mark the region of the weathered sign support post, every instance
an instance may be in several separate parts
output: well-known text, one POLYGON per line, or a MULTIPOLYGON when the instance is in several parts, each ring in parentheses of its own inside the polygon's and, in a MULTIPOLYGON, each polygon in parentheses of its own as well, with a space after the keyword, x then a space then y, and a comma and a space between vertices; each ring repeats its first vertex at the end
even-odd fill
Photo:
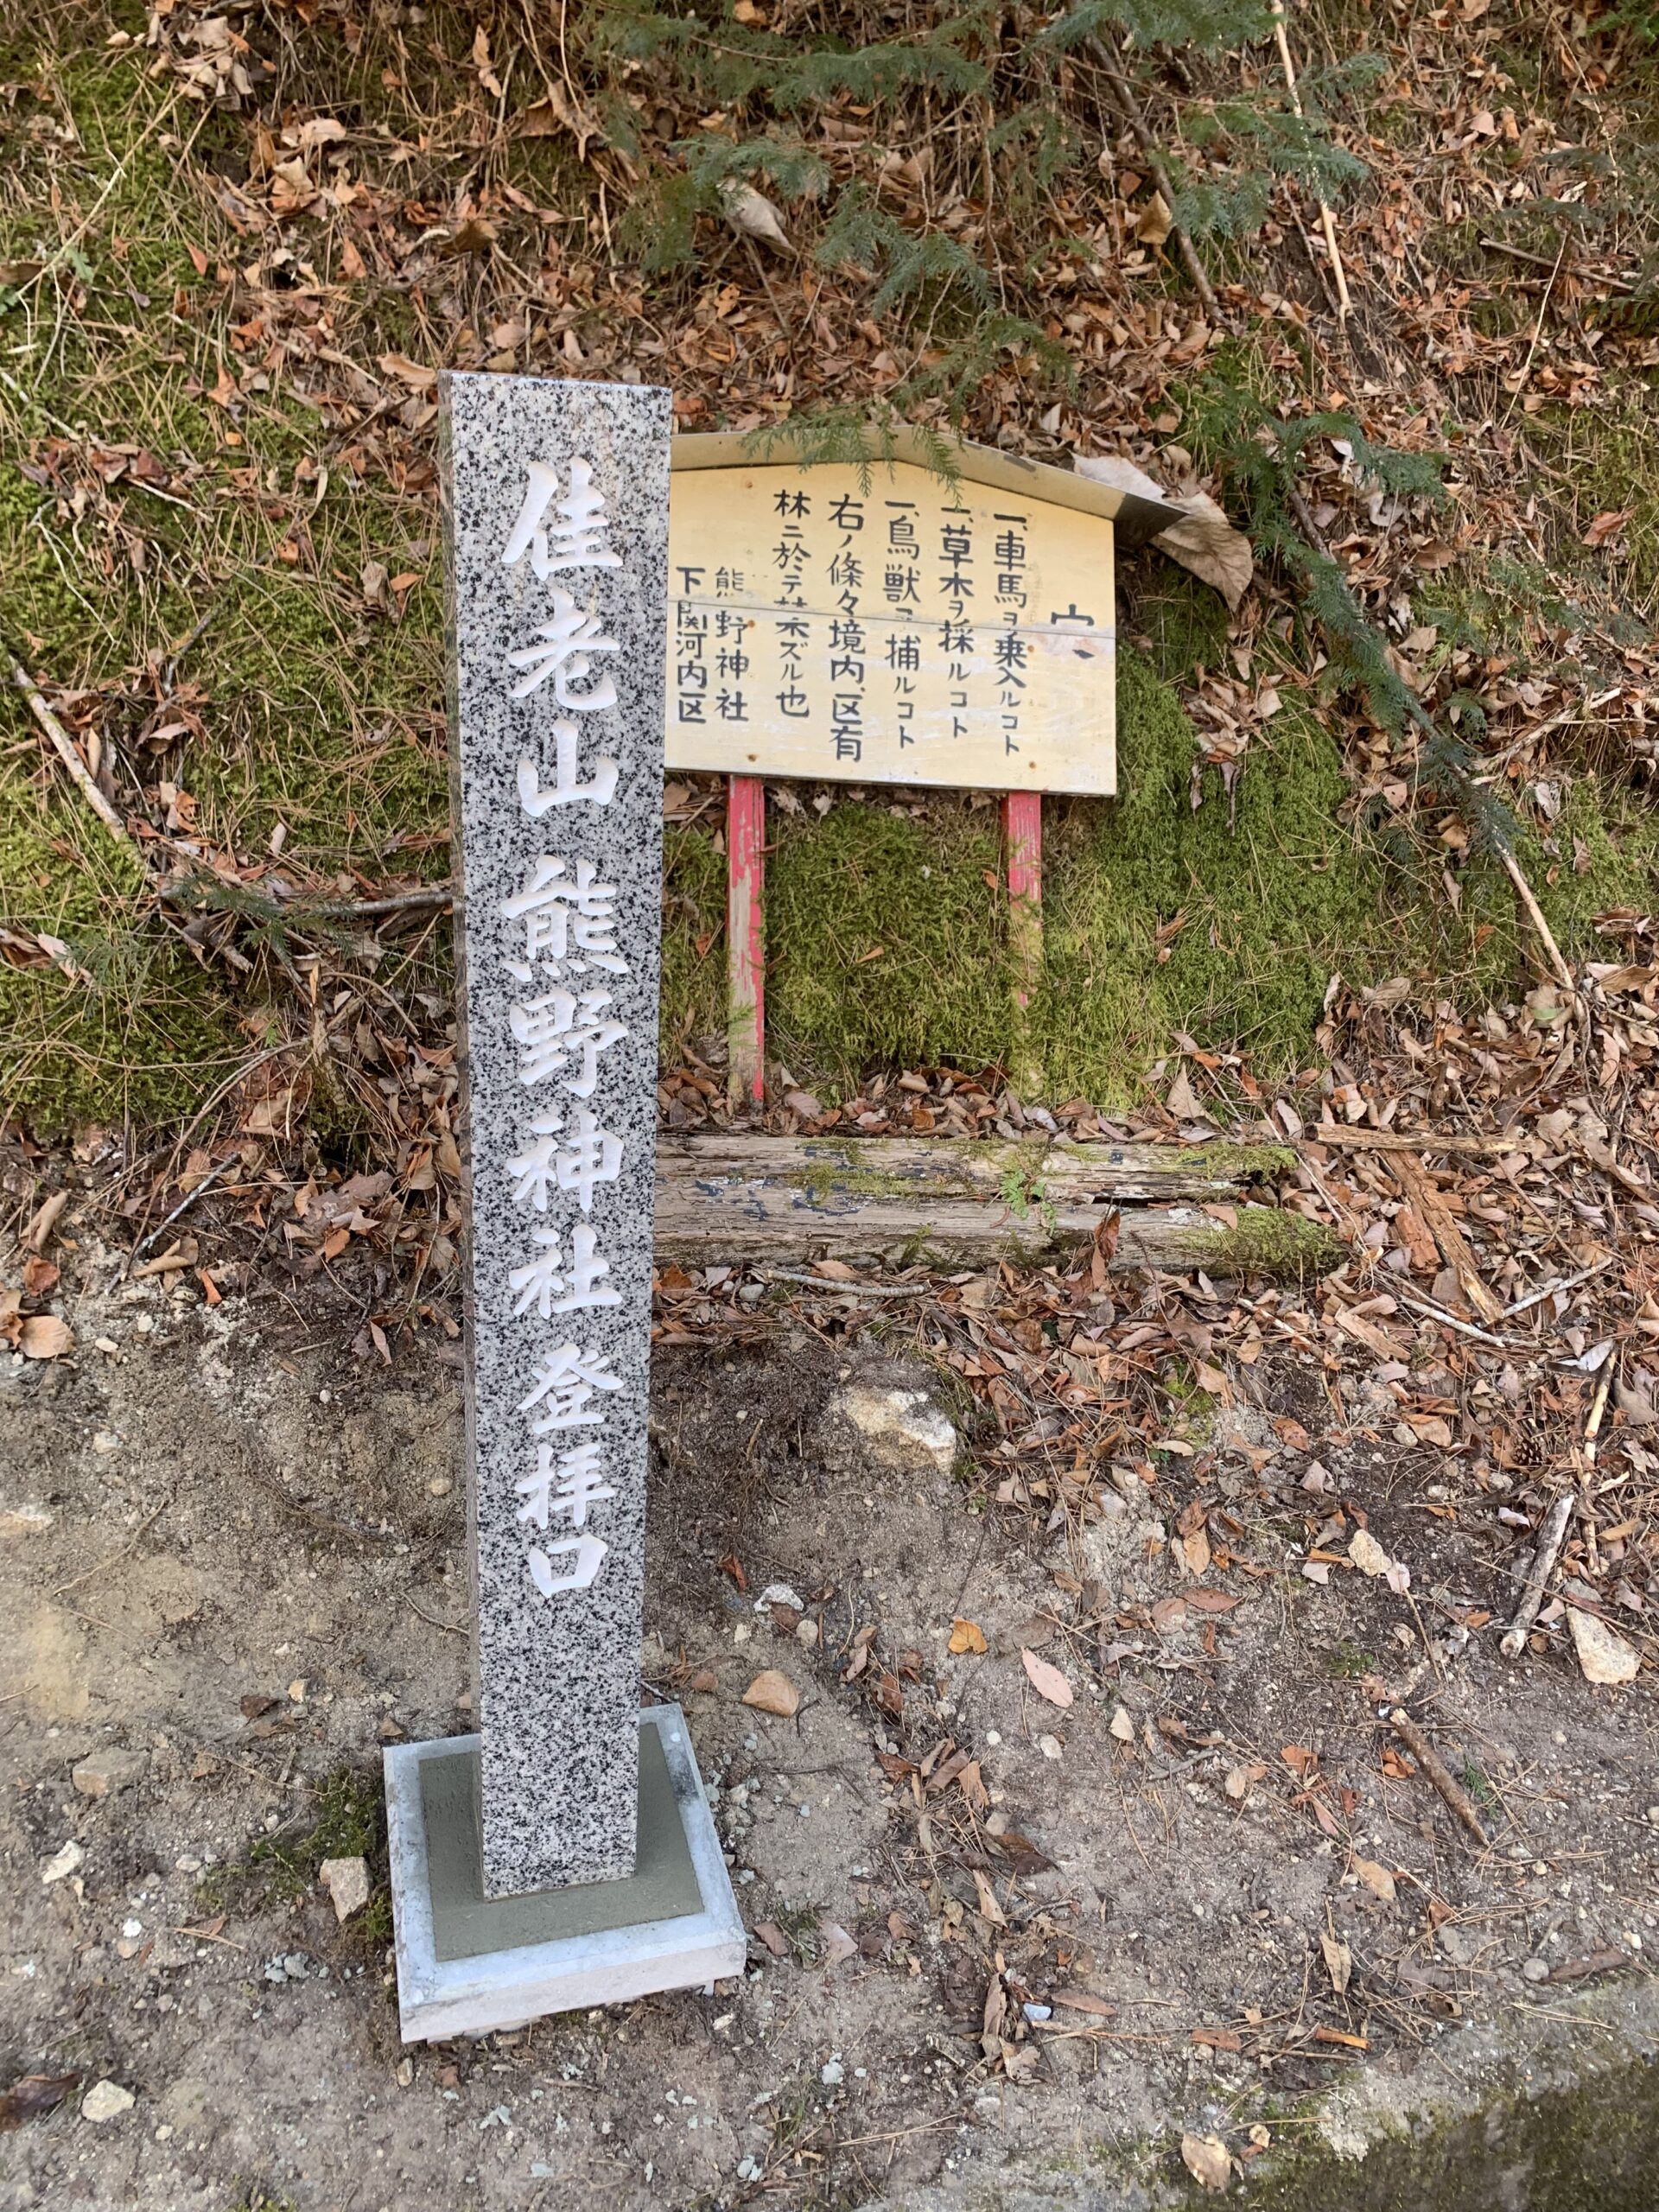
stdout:
POLYGON ((467 1287, 467 1421, 477 1736, 390 1748, 385 1761, 401 2018, 405 2040, 482 2032, 559 2010, 709 1981, 741 1968, 745 1941, 682 1715, 675 1706, 639 1707, 658 1020, 670 402, 664 391, 490 376, 449 376, 442 391, 449 563, 452 764, 462 897, 460 916, 471 1195, 467 1287))
POLYGON ((728 1090, 734 1107, 758 1105, 764 1102, 765 1017, 764 871, 766 808, 764 780, 758 776, 734 775, 728 779, 727 834, 728 856, 728 1090))

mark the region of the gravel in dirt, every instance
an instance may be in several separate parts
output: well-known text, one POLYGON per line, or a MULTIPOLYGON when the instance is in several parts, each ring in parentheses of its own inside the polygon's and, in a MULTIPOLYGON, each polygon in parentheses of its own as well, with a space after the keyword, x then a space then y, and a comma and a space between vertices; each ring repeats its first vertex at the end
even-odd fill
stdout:
POLYGON ((73 2096, 20 2126, 0 2148, 7 2206, 145 2203, 218 2212, 230 2203, 550 2205, 601 2186, 618 2206, 855 2202, 1016 2161, 1182 2133, 1249 2146, 1249 2128, 1366 2053, 1401 2069, 1465 2019, 1538 2001, 1537 1984, 1639 1967, 1658 1935, 1651 1700, 1646 1685, 1596 1690, 1563 1658, 1507 1664, 1467 1618, 1503 1615, 1504 1577, 1478 1516, 1443 1507, 1440 1455, 1395 1442, 1382 1397, 1320 1391, 1287 1356, 1259 1358, 1206 1446, 1112 1465, 1077 1511, 1035 1510, 924 1456, 906 1474, 851 1446, 846 1392, 914 1392, 936 1419, 967 1417, 934 1365, 777 1319, 727 1344, 660 1346, 655 1364, 645 1690, 683 1702, 753 1941, 739 1980, 457 2046, 397 2045, 377 1777, 379 1745, 469 1727, 460 1379, 451 1344, 365 1363, 297 1328, 290 1308, 115 1281, 92 1263, 65 1308, 78 1349, 57 1361, 0 1363, 5 1794, 0 2043, 14 2076, 67 2075, 130 2090, 133 2108, 99 2126, 73 2096), (1476 1846, 1389 1725, 1402 1700, 1478 1808, 1491 1841, 1476 1846), (365 1858, 370 1901, 338 1923, 321 1867, 365 1858), (792 1714, 743 1701, 763 1674, 795 1691, 792 1714), (1352 1564, 1362 1528, 1408 1585, 1352 1564))

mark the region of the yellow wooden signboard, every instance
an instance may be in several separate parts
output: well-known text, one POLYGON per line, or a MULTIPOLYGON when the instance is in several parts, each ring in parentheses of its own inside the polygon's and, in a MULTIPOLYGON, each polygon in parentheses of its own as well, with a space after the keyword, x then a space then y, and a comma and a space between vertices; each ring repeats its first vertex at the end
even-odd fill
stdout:
POLYGON ((964 445, 954 482, 907 456, 857 465, 755 462, 741 437, 677 438, 671 492, 667 734, 668 766, 734 775, 1105 795, 1115 791, 1114 530, 1125 495, 1060 471, 964 445))

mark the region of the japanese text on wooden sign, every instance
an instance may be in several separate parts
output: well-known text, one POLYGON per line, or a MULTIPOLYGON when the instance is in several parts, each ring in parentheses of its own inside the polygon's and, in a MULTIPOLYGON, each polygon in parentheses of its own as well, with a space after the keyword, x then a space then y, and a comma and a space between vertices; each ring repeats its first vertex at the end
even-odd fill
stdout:
POLYGON ((672 768, 852 781, 1109 794, 1115 790, 1113 526, 1106 518, 964 478, 952 484, 912 463, 677 469, 671 480, 667 763, 672 768))

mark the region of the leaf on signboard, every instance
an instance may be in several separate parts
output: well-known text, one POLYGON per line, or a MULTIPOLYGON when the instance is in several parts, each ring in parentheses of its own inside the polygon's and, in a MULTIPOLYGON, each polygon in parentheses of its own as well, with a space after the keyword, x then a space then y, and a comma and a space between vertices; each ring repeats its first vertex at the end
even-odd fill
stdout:
POLYGON ((1154 499, 1179 511, 1179 517, 1153 539, 1155 547, 1221 594, 1230 610, 1236 610, 1253 581, 1254 566, 1249 538, 1233 526, 1215 500, 1199 490, 1171 495, 1138 467, 1116 456, 1089 455, 1074 460, 1076 473, 1141 499, 1154 499))
POLYGON ((1033 1686, 1044 1699, 1060 1708, 1069 1708, 1074 1701, 1074 1693, 1067 1678, 1058 1668, 1040 1658, 1028 1648, 1021 1646, 1021 1656, 1026 1672, 1033 1686))
POLYGON ((1230 522, 1222 508, 1208 495, 1196 491, 1170 502, 1184 510, 1182 519, 1160 533, 1153 541, 1157 548, 1219 593, 1230 610, 1236 610, 1253 581, 1254 567, 1250 540, 1230 522))

